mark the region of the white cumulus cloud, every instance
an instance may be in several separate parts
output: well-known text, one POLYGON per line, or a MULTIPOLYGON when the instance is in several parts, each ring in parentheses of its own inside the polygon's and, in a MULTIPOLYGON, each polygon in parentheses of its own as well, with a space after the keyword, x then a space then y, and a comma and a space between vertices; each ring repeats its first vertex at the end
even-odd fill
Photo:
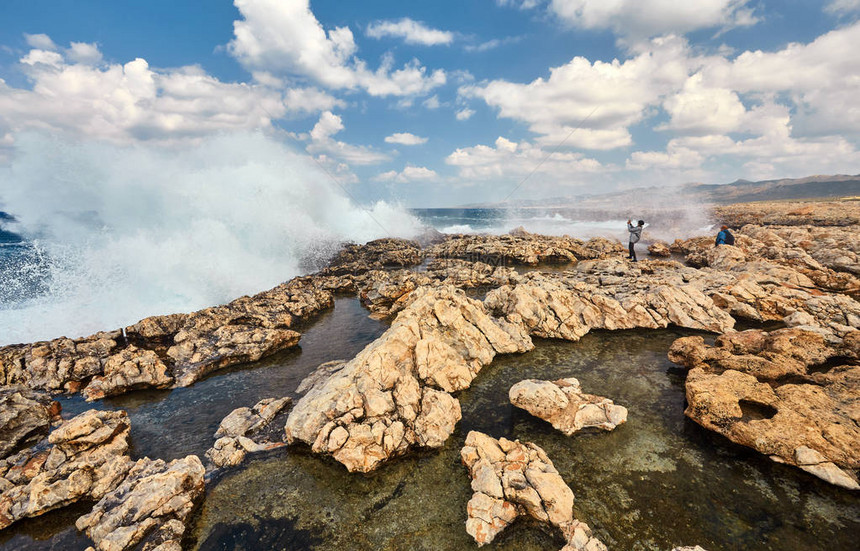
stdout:
POLYGON ((438 174, 434 171, 425 167, 419 166, 407 165, 400 173, 393 170, 379 174, 374 179, 378 181, 385 182, 407 183, 432 181, 438 179, 438 174))
POLYGON ((405 133, 395 133, 389 136, 385 137, 384 141, 388 143, 404 145, 419 145, 427 142, 429 138, 418 136, 407 132, 405 133))
POLYGON ((428 27, 422 23, 408 18, 403 18, 396 21, 378 21, 368 25, 366 32, 367 36, 378 39, 388 37, 401 38, 408 44, 431 46, 436 45, 450 45, 454 40, 454 33, 428 27))
POLYGON ((694 2, 679 2, 663 0, 552 0, 549 9, 562 20, 576 27, 587 29, 610 29, 622 37, 637 40, 665 34, 684 34, 698 29, 735 27, 754 25, 758 20, 748 6, 750 0, 698 0, 694 2))
POLYGON ((319 157, 326 158, 332 157, 348 165, 371 165, 386 161, 390 159, 388 155, 375 151, 368 147, 350 144, 334 139, 333 136, 344 129, 342 118, 326 110, 322 115, 309 134, 310 142, 306 148, 308 152, 319 157))
POLYGON ((654 39, 647 50, 623 62, 615 59, 611 62, 591 61, 583 57, 576 57, 564 65, 550 69, 549 79, 540 78, 525 84, 496 79, 488 83, 460 87, 461 96, 483 99, 489 106, 499 109, 499 116, 525 122, 532 132, 543 136, 544 142, 593 149, 612 149, 632 144, 629 127, 643 120, 649 106, 658 102, 662 96, 680 88, 687 79, 691 69, 697 62, 691 56, 686 41, 675 36, 654 39))
POLYGON ((386 56, 376 71, 370 70, 365 61, 355 56, 357 49, 352 31, 347 27, 339 27, 326 31, 312 13, 308 0, 233 0, 243 19, 234 22, 234 38, 228 45, 229 52, 248 70, 305 78, 331 89, 363 89, 373 96, 403 96, 424 94, 446 82, 445 71, 439 70, 430 72, 415 59, 398 69, 394 68, 393 58, 386 56))

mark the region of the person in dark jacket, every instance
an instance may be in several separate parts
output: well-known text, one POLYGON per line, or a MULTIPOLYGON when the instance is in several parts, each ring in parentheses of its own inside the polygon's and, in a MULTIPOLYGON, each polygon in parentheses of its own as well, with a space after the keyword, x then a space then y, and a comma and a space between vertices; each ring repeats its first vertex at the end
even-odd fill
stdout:
POLYGON ((645 223, 642 219, 638 221, 637 226, 633 226, 628 218, 627 225, 629 233, 630 231, 629 244, 629 254, 628 258, 636 263, 637 259, 635 253, 634 245, 640 240, 643 227, 645 223))
POLYGON ((723 244, 734 245, 735 239, 732 233, 731 233, 726 225, 721 226, 721 231, 717 234, 715 242, 715 247, 723 244))

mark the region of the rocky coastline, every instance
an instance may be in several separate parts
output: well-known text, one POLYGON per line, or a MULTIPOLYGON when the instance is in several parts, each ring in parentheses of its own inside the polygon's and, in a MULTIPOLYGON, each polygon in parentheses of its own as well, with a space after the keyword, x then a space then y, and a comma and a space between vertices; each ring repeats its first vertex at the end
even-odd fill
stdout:
MULTIPOLYGON (((518 229, 505 236, 465 235, 441 236, 429 245, 394 238, 345 247, 326 268, 258 294, 192 313, 150 317, 130 326, 85 337, 0 347, 0 528, 75 502, 96 502, 76 523, 98 549, 179 549, 189 516, 203 498, 207 476, 242 463, 249 454, 294 445, 334 459, 351 472, 369 472, 413 450, 443 447, 461 419, 459 396, 499 354, 521 354, 534 348, 533 338, 577 341, 592 330, 688 328, 716 335, 713 346, 697 335, 676 340, 666 354, 686 370, 686 416, 706 429, 848 491, 860 488, 860 306, 859 207, 852 204, 777 204, 719 207, 715 217, 735 229, 736 245, 715 247, 711 236, 650 245, 651 259, 630 263, 621 244, 602 238, 588 240, 534 235, 518 229), (236 409, 222 422, 205 457, 131 460, 128 439, 130 425, 126 413, 91 410, 66 420, 51 395, 79 393, 89 402, 138 390, 186 387, 226 367, 253 362, 298 345, 303 328, 333 305, 337 295, 357 296, 373 317, 391 322, 386 332, 354 357, 324 364, 299 387, 296 399, 280 395, 236 409), (779 329, 735 331, 739 324, 779 324, 779 329), (542 270, 549 263, 563 269, 542 270)), ((573 495, 565 480, 540 447, 471 432, 461 453, 475 490, 465 527, 480 546, 523 514, 560 531, 568 549, 607 549, 573 513, 573 495)), ((510 389, 511 402, 574 438, 579 430, 617 428, 629 413, 610 399, 583 393, 576 378, 553 381, 524 380, 510 389)))

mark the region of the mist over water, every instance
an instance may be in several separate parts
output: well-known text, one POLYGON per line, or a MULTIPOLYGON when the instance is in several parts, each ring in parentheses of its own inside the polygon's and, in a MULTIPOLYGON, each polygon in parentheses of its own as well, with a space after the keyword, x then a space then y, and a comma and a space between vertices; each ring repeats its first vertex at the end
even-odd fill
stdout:
POLYGON ((0 285, 0 345, 65 336, 75 337, 131 324, 149 315, 191 311, 269 288, 307 270, 308 262, 329 256, 341 241, 362 242, 385 236, 412 237, 421 231, 422 223, 401 207, 378 201, 367 210, 355 205, 311 159, 258 132, 209 138, 196 147, 171 150, 159 147, 107 145, 103 143, 72 143, 39 135, 24 136, 18 142, 14 163, 0 170, 0 208, 16 216, 17 223, 9 228, 24 236, 30 245, 26 254, 17 256, 17 266, 7 261, 0 285), (36 281, 42 288, 32 293, 36 281))

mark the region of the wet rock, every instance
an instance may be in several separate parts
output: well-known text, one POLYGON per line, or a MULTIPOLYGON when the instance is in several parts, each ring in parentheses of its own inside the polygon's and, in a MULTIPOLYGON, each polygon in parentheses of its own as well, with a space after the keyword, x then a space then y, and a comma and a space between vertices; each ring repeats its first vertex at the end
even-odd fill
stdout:
POLYGON ((323 384, 335 373, 343 368, 347 364, 347 360, 333 360, 335 361, 326 362, 320 365, 304 379, 301 381, 296 390, 296 394, 305 394, 316 386, 323 384))
POLYGON ((132 463, 127 454, 128 450, 129 421, 124 411, 115 412, 90 410, 62 423, 47 438, 32 448, 8 457, 0 463, 0 529, 26 517, 34 517, 49 511, 82 500, 98 500, 111 491, 123 480, 132 463))
POLYGON ((174 380, 165 364, 153 350, 141 350, 132 345, 111 356, 104 362, 103 375, 94 376, 91 382, 81 391, 87 401, 125 393, 138 388, 167 388, 173 384, 174 380))
POLYGON ((235 409, 222 420, 215 434, 216 441, 213 447, 206 452, 206 456, 217 468, 239 465, 247 454, 283 446, 284 442, 280 439, 281 431, 280 427, 270 430, 270 426, 276 417, 293 403, 289 397, 263 399, 251 408, 243 407, 235 409))
POLYGON ((299 342, 300 334, 290 329, 303 320, 333 306, 333 297, 331 293, 317 287, 313 278, 298 278, 252 297, 242 297, 222 306, 205 309, 188 316, 186 322, 174 337, 174 345, 168 349, 167 355, 174 362, 173 371, 176 386, 188 386, 212 371, 236 364, 255 361, 279 351, 295 346, 299 342))
POLYGON ((95 542, 95 548, 100 551, 123 551, 133 549, 179 550, 187 519, 204 490, 204 468, 197 456, 191 455, 167 463, 160 459, 155 460, 144 458, 135 462, 120 485, 102 497, 91 512, 79 518, 76 523, 77 529, 83 531, 95 542))
POLYGON ((860 450, 860 431, 856 409, 857 389, 860 384, 860 365, 856 365, 856 333, 831 346, 820 333, 795 329, 771 332, 749 331, 721 336, 714 347, 705 345, 699 337, 686 337, 674 342, 670 350, 670 360, 692 367, 686 380, 687 416, 703 426, 725 436, 734 442, 753 448, 778 462, 797 466, 833 484, 859 490, 860 450))
POLYGON ((563 551, 605 551, 606 547, 593 535, 587 525, 573 518, 574 495, 543 450, 534 444, 508 440, 504 438, 498 440, 477 431, 470 431, 461 452, 461 459, 469 470, 474 493, 467 506, 466 530, 480 546, 492 542, 497 535, 520 516, 530 517, 559 529, 566 542, 563 551))
POLYGON ((60 410, 60 404, 52 400, 47 394, 18 386, 0 388, 0 459, 5 458, 17 449, 38 440, 47 435, 52 421, 58 417, 60 410))
POLYGON ((313 385, 296 404, 289 416, 285 429, 287 443, 304 442, 315 452, 329 454, 352 471, 368 472, 389 458, 405 453, 411 447, 439 447, 447 440, 460 418, 459 402, 449 394, 468 387, 481 368, 491 362, 496 353, 524 352, 534 346, 521 328, 489 316, 480 302, 467 298, 463 292, 451 287, 421 287, 410 294, 410 301, 383 335, 326 379, 313 385))
POLYGON ((189 386, 210 372, 239 363, 253 362, 280 350, 295 346, 299 342, 300 334, 289 329, 267 328, 244 325, 221 325, 211 331, 181 330, 175 337, 175 344, 167 353, 175 361, 174 372, 176 386, 189 386))
POLYGON ((333 293, 321 287, 335 285, 329 278, 318 283, 314 277, 297 278, 251 297, 242 297, 227 304, 190 313, 147 318, 121 331, 104 332, 80 339, 61 338, 46 342, 0 347, 0 385, 18 384, 53 392, 76 392, 86 387, 85 396, 91 400, 143 388, 164 388, 170 385, 187 386, 214 370, 239 363, 253 361, 297 344, 300 336, 292 327, 318 313, 333 306, 333 293))
POLYGON ((657 241, 648 246, 648 254, 652 256, 659 257, 667 257, 671 256, 671 252, 668 244, 662 241, 657 241))
POLYGON ((509 392, 509 398, 512 404, 527 411, 531 414, 550 423, 553 427, 570 436, 584 428, 598 428, 609 431, 627 420, 627 409, 622 406, 615 405, 611 399, 583 393, 578 380, 574 378, 566 378, 555 381, 546 381, 531 379, 521 381, 512 386, 509 392))
POLYGON ((533 265, 541 263, 562 263, 575 262, 582 259, 593 259, 620 255, 625 252, 620 243, 602 238, 596 238, 586 242, 566 236, 549 236, 533 234, 521 230, 508 235, 482 235, 462 234, 450 236, 447 240, 428 249, 428 255, 438 258, 457 258, 494 265, 500 265, 505 262, 516 264, 533 265))
POLYGON ((102 373, 102 363, 119 348, 118 342, 122 337, 119 331, 98 333, 89 337, 74 340, 63 338, 23 345, 13 345, 0 348, 0 382, 5 385, 19 384, 35 389, 57 392, 67 391, 75 392, 91 377, 102 373))
POLYGON ((327 268, 321 271, 323 275, 361 274, 370 270, 394 267, 407 267, 419 264, 423 261, 424 256, 419 242, 396 238, 382 238, 362 245, 350 244, 345 245, 337 255, 332 259, 327 268))

